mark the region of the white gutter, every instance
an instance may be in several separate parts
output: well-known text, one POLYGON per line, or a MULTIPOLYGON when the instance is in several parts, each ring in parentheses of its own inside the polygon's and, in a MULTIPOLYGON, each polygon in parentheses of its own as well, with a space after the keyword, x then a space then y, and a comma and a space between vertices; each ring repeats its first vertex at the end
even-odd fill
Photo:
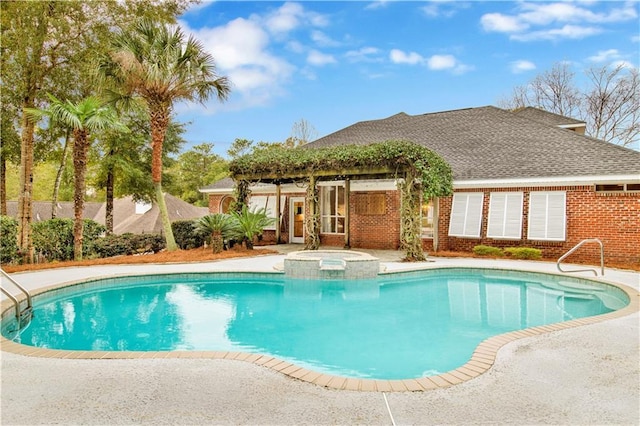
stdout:
POLYGON ((475 180, 454 180, 453 185, 454 189, 490 188, 521 187, 526 186, 540 187, 545 186, 579 186, 599 184, 611 184, 640 183, 640 173, 633 175, 606 175, 550 177, 528 178, 495 179, 475 180))

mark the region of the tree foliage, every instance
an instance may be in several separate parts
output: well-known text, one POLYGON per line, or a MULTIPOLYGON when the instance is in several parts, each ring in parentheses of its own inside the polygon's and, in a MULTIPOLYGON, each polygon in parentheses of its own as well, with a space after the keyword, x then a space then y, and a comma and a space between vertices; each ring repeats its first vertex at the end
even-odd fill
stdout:
POLYGON ((590 136, 623 146, 638 148, 640 129, 640 84, 637 68, 628 68, 622 65, 586 69, 587 88, 583 90, 578 87, 575 74, 569 63, 557 63, 549 70, 537 76, 528 84, 514 88, 511 96, 498 102, 500 106, 510 109, 514 109, 531 106, 565 116, 586 121, 586 134, 590 136))

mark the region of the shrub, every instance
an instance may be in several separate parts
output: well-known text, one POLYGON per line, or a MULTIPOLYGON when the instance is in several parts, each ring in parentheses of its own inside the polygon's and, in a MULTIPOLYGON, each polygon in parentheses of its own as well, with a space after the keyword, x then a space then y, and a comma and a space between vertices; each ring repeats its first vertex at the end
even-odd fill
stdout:
POLYGON ((484 245, 478 245, 473 248, 473 250, 474 254, 482 256, 491 256, 500 257, 504 256, 504 254, 503 250, 497 247, 488 246, 484 245))
POLYGON ((176 242, 179 248, 183 250, 197 248, 203 246, 207 236, 198 230, 196 221, 190 220, 185 220, 183 221, 178 221, 172 222, 172 228, 176 242))
MULTIPOLYGON (((34 250, 48 261, 64 261, 73 259, 73 220, 66 218, 57 218, 53 219, 37 222, 32 225, 32 238, 34 250)), ((95 256, 95 243, 105 231, 105 227, 92 220, 85 218, 83 228, 83 257, 91 257, 95 256)))
POLYGON ((17 230, 18 228, 18 223, 15 219, 8 216, 0 216, 0 264, 6 264, 18 261, 17 230))
POLYGON ((244 243, 247 249, 253 249, 253 243, 255 238, 261 236, 265 227, 269 226, 275 222, 275 218, 269 218, 266 213, 266 209, 264 208, 249 210, 246 205, 243 205, 241 212, 235 211, 231 214, 233 218, 233 224, 231 234, 231 238, 244 243))
POLYGON ((542 259, 542 250, 533 248, 525 247, 510 247, 503 250, 510 256, 517 259, 542 259))
POLYGON ((164 238, 158 234, 138 234, 127 233, 120 235, 110 235, 103 238, 96 242, 95 246, 95 250, 99 257, 103 258, 140 253, 151 252, 155 253, 165 248, 166 246, 164 238))

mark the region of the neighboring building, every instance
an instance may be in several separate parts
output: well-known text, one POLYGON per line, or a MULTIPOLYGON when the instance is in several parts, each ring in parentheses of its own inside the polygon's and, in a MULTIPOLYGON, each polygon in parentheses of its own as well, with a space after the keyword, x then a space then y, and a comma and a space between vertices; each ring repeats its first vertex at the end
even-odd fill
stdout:
MULTIPOLYGON (((147 233, 162 234, 162 223, 157 204, 136 203, 131 196, 114 200, 114 234, 130 233, 139 234, 147 233)), ((208 209, 204 207, 197 207, 169 194, 165 194, 165 200, 171 221, 198 219, 208 214, 208 209)), ((91 219, 103 225, 105 224, 106 208, 106 203, 85 202, 83 218, 91 219)), ((33 203, 33 215, 34 221, 46 220, 51 218, 51 202, 37 201, 33 203)), ((74 218, 74 209, 73 202, 58 202, 56 217, 61 218, 74 218)), ((17 219, 17 201, 7 201, 7 215, 17 219)))
MULTIPOLYGON (((606 262, 640 262, 640 153, 584 135, 585 123, 533 108, 525 108, 512 112, 489 106, 411 116, 401 113, 384 119, 360 122, 305 145, 302 150, 348 144, 362 145, 390 140, 407 140, 423 145, 443 157, 452 166, 454 195, 438 198, 422 206, 423 246, 428 251, 468 251, 480 244, 502 247, 523 246, 541 248, 546 257, 559 257, 585 238, 599 238, 604 243, 606 262)), ((344 224, 349 222, 349 247, 398 249, 400 241, 399 194, 394 180, 351 181, 349 187, 349 207, 345 208, 345 181, 320 182, 321 244, 333 246, 344 246, 344 224)), ((281 241, 304 242, 305 187, 281 185, 281 241)), ((233 180, 228 179, 200 190, 209 194, 209 211, 223 211, 232 199, 233 180)), ((252 188, 251 204, 267 207, 275 217, 275 185, 260 185, 252 188)), ((599 261, 599 251, 586 246, 570 257, 575 260, 599 261)), ((267 233, 265 239, 275 237, 267 233)))

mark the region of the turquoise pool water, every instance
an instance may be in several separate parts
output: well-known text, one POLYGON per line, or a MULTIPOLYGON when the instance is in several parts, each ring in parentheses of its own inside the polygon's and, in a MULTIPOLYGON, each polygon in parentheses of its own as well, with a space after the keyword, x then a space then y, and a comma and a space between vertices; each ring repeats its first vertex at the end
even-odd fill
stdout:
POLYGON ((627 306, 628 299, 624 292, 613 286, 570 277, 508 271, 475 269, 441 269, 427 271, 382 275, 373 280, 317 281, 287 279, 278 274, 221 273, 144 276, 95 281, 46 293, 35 298, 33 321, 17 335, 9 332, 11 320, 4 324, 3 335, 23 344, 55 349, 117 351, 159 351, 192 350, 239 351, 272 355, 316 371, 348 377, 387 379, 407 379, 442 373, 466 363, 479 343, 490 336, 519 329, 605 313, 627 306))

